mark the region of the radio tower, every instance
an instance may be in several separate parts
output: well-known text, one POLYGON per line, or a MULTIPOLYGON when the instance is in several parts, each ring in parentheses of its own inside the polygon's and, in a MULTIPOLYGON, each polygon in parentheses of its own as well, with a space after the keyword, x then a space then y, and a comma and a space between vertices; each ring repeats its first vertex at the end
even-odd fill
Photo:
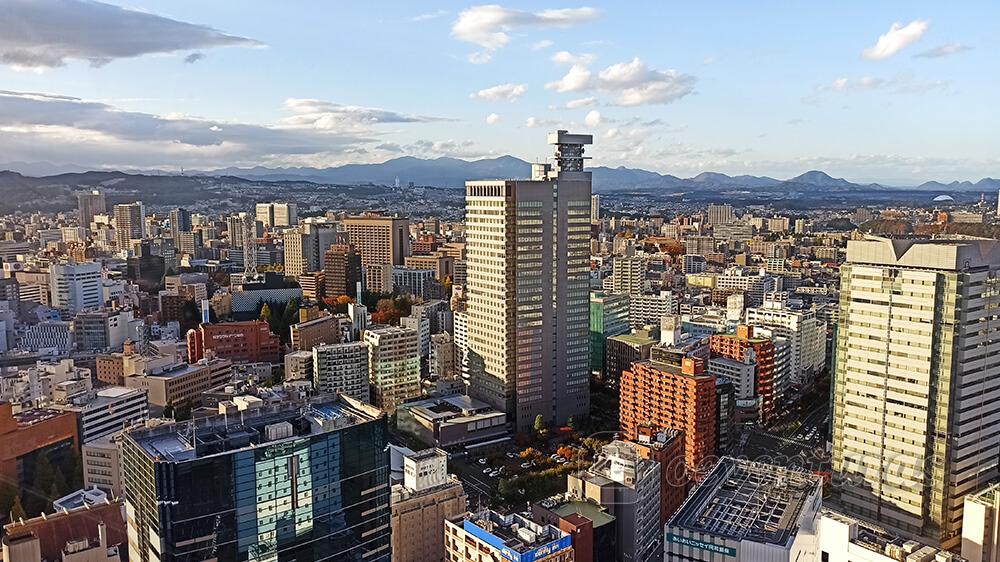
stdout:
POLYGON ((243 238, 244 278, 244 283, 251 283, 259 280, 256 261, 257 255, 257 245, 255 216, 248 213, 242 216, 243 222, 243 226, 242 230, 243 238))

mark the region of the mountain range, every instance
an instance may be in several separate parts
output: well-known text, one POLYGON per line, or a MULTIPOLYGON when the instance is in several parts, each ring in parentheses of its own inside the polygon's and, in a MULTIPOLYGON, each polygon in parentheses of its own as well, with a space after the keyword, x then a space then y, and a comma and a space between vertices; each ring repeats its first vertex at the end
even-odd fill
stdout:
MULTIPOLYGON (((530 177, 531 163, 509 155, 495 158, 469 161, 450 157, 427 159, 406 156, 371 164, 351 164, 326 168, 300 167, 278 167, 227 168, 207 170, 187 170, 185 176, 232 176, 255 181, 308 181, 317 183, 343 185, 366 184, 392 185, 397 179, 404 185, 410 182, 420 186, 462 187, 467 179, 522 178, 530 177)), ((856 183, 815 170, 784 180, 763 176, 741 175, 734 176, 713 172, 705 172, 688 179, 638 168, 596 166, 588 168, 593 174, 595 191, 666 189, 680 191, 690 190, 796 192, 809 191, 817 188, 829 191, 842 192, 901 189, 949 192, 995 191, 1000 189, 1000 179, 986 178, 973 182, 967 181, 946 183, 931 181, 919 185, 906 187, 856 183)), ((46 169, 57 174, 71 175, 85 170, 74 166, 54 166, 44 163, 11 163, 0 167, 32 176, 43 176, 46 169)), ((141 170, 127 173, 155 176, 180 174, 158 170, 141 170)))

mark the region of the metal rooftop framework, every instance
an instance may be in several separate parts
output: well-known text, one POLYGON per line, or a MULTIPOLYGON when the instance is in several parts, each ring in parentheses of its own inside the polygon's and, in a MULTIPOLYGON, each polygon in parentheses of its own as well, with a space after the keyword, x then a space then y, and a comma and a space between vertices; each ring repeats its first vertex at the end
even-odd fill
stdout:
POLYGON ((753 542, 784 545, 797 532, 799 516, 810 497, 820 492, 821 480, 808 472, 744 460, 723 457, 714 468, 701 482, 670 521, 669 525, 739 540, 749 540, 753 542))

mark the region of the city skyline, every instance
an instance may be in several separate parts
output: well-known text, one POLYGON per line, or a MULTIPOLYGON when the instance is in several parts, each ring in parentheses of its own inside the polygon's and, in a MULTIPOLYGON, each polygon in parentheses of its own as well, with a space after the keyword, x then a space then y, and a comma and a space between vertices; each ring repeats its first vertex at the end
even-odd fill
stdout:
POLYGON ((47 162, 59 167, 143 169, 216 169, 231 166, 325 166, 383 161, 397 156, 487 158, 508 154, 531 161, 544 156, 530 139, 540 131, 560 128, 595 134, 594 164, 648 169, 685 177, 707 171, 788 178, 814 168, 858 182, 913 185, 929 180, 973 180, 995 175, 995 118, 989 112, 997 78, 983 72, 996 41, 984 23, 997 8, 984 2, 962 13, 929 3, 815 7, 790 13, 775 6, 681 6, 653 9, 594 2, 550 5, 445 3, 429 6, 395 4, 395 8, 301 4, 293 11, 278 5, 144 1, 123 6, 73 0, 9 1, 0 41, 0 129, 4 163, 47 162))

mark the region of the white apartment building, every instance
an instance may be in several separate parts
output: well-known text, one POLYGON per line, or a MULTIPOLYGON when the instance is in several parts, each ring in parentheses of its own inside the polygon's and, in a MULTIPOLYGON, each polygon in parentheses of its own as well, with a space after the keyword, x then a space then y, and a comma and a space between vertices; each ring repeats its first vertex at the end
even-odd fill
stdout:
POLYGON ((742 292, 746 297, 746 305, 751 306, 760 306, 763 302, 764 296, 767 292, 781 291, 781 279, 766 274, 765 270, 739 267, 731 267, 726 269, 724 273, 716 276, 716 288, 722 290, 730 290, 742 292))
POLYGON ((763 305, 759 307, 748 308, 745 312, 745 323, 752 326, 766 328, 775 335, 787 339, 791 347, 790 383, 800 385, 809 384, 824 367, 826 360, 826 324, 817 318, 814 310, 796 310, 787 308, 783 302, 766 298, 763 305))
POLYGON ((632 330, 640 329, 646 325, 659 326, 662 317, 676 312, 676 304, 670 291, 661 291, 658 295, 646 294, 632 295, 629 300, 629 325, 632 330))
POLYGON ((645 285, 645 277, 647 264, 644 258, 637 256, 630 257, 614 257, 612 264, 612 290, 617 293, 623 293, 631 295, 638 295, 643 292, 645 285))
POLYGON ((52 263, 49 268, 49 285, 51 306, 58 309, 66 315, 74 315, 84 309, 102 306, 102 267, 100 263, 94 262, 84 263, 52 263))

